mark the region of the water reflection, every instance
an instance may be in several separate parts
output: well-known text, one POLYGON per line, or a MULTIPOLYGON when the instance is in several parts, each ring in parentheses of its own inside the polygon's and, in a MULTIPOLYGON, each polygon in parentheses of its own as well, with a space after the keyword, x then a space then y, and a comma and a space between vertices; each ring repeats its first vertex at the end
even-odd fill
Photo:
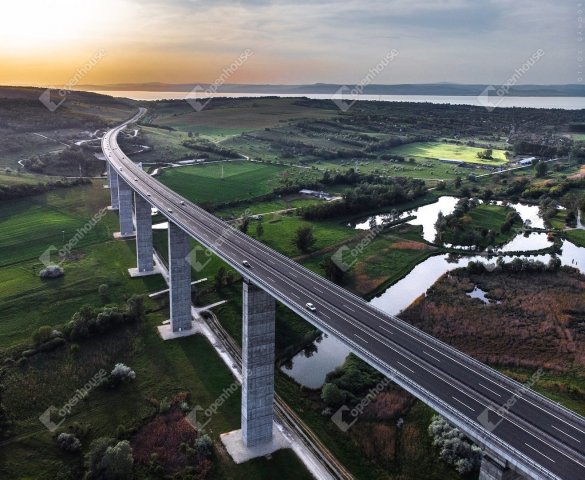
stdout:
MULTIPOLYGON (((444 274, 455 269, 465 267, 472 261, 479 261, 486 262, 486 256, 460 256, 452 254, 444 254, 431 257, 414 268, 409 274, 376 297, 370 300, 370 304, 388 314, 397 315, 406 308, 417 298, 422 295, 444 274)), ((328 337, 318 346, 318 351, 309 360, 302 354, 295 356, 292 361, 292 367, 283 371, 301 384, 311 388, 321 388, 327 374, 343 363, 350 350, 341 343, 332 337, 328 337)), ((563 266, 570 266, 579 269, 581 273, 585 273, 585 248, 577 246, 564 239, 559 257, 563 266)), ((511 262, 514 258, 539 260, 544 263, 548 263, 552 256, 548 254, 530 256, 522 255, 504 257, 506 262, 511 262)), ((496 259, 492 258, 487 262, 494 263, 496 259)))

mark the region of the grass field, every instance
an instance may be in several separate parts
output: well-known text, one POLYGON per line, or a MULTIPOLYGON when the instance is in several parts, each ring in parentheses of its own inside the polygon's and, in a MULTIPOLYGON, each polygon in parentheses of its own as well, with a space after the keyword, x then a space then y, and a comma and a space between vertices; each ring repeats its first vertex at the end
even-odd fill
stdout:
POLYGON ((237 107, 220 104, 221 100, 212 100, 207 108, 197 112, 186 102, 177 104, 173 104, 157 109, 155 114, 147 116, 145 121, 172 127, 183 132, 189 132, 198 133, 214 140, 218 140, 245 132, 278 126, 293 120, 327 118, 338 114, 335 106, 331 103, 331 109, 315 108, 309 108, 297 104, 297 99, 285 98, 239 100, 237 107))
MULTIPOLYGON (((147 308, 153 310, 142 325, 119 328, 111 333, 79 342, 79 353, 66 347, 47 354, 37 354, 22 365, 5 365, 2 381, 4 386, 3 401, 12 419, 11 434, 0 450, 0 477, 13 479, 76 480, 82 477, 82 455, 62 454, 56 447, 53 436, 37 419, 51 405, 61 406, 101 368, 110 370, 116 362, 124 362, 137 372, 137 382, 115 391, 96 389, 74 409, 60 430, 64 430, 76 422, 87 427, 88 433, 81 438, 85 453, 92 439, 102 436, 118 437, 120 429, 131 432, 157 413, 157 402, 181 392, 190 394, 189 405, 208 407, 234 382, 231 374, 206 340, 199 335, 172 342, 162 342, 154 328, 169 316, 165 308, 159 311, 157 304, 147 300, 147 308)), ((151 292, 164 288, 164 282, 160 276, 131 279, 126 270, 136 264, 134 242, 111 240, 111 232, 117 227, 117 214, 108 213, 89 236, 73 251, 74 255, 63 263, 66 276, 52 281, 41 281, 35 272, 39 267, 38 253, 50 242, 60 245, 62 241, 61 229, 69 233, 87 221, 96 208, 107 206, 109 193, 99 182, 93 186, 77 187, 22 200, 2 202, 0 236, 2 240, 0 272, 0 308, 3 313, 0 323, 0 354, 4 359, 18 346, 30 343, 30 335, 41 325, 63 326, 82 305, 101 306, 104 302, 98 294, 98 286, 105 283, 110 287, 107 302, 123 303, 130 294, 151 292)), ((237 466, 216 448, 210 478, 225 479, 310 479, 309 474, 291 449, 278 452, 269 459, 259 459, 237 466)), ((221 406, 206 430, 218 446, 220 433, 238 428, 240 424, 240 395, 239 389, 221 406)), ((138 478, 163 479, 160 475, 139 468, 138 478)), ((232 311, 234 326, 237 322, 236 312, 232 311)))
POLYGON ((477 157, 477 153, 485 149, 481 148, 435 142, 420 142, 403 145, 390 150, 392 153, 406 157, 413 157, 437 159, 445 159, 462 161, 464 162, 497 166, 505 164, 507 161, 503 150, 493 150, 493 160, 485 160, 477 157))
POLYGON ((278 183, 280 174, 284 171, 285 167, 242 161, 233 161, 203 165, 183 167, 176 169, 168 169, 158 178, 161 182, 192 201, 198 203, 215 203, 249 199, 270 193, 278 183))

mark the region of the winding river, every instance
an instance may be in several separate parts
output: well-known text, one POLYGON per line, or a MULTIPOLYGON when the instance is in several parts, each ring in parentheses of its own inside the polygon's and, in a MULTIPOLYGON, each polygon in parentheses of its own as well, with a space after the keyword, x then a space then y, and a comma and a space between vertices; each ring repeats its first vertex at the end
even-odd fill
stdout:
MULTIPOLYGON (((440 254, 429 258, 416 266, 410 273, 369 301, 372 305, 389 314, 397 315, 431 287, 442 275, 449 271, 466 266, 472 261, 487 261, 485 256, 455 256, 447 254, 440 254)), ((299 353, 287 364, 280 369, 296 381, 309 388, 320 388, 323 384, 327 374, 343 363, 349 351, 340 341, 324 334, 322 339, 307 351, 309 357, 303 352, 299 353)), ((442 196, 435 202, 401 214, 402 218, 413 216, 407 223, 422 226, 425 240, 432 242, 436 235, 435 224, 440 211, 445 215, 451 214, 458 200, 456 197, 442 196)), ((541 250, 552 245, 545 233, 534 232, 527 235, 520 233, 500 249, 504 252, 527 252, 541 250)), ((562 244, 562 252, 559 256, 563 265, 575 267, 585 274, 585 248, 578 247, 565 239, 562 244)), ((540 215, 538 205, 507 204, 516 210, 524 222, 529 221, 531 226, 537 228, 544 228, 544 221, 540 215)), ((360 220, 349 227, 359 229, 369 229, 375 220, 378 225, 391 220, 391 214, 382 214, 360 220)), ((528 258, 545 262, 550 261, 550 255, 533 255, 528 258)), ((506 256, 506 261, 512 261, 516 256, 506 256)), ((518 255, 517 258, 525 258, 525 255, 518 255)))

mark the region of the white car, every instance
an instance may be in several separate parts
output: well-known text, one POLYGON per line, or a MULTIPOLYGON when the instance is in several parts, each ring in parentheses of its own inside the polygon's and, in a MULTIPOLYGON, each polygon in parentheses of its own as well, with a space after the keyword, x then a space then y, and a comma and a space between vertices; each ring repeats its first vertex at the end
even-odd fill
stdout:
POLYGON ((308 302, 307 304, 306 302, 306 308, 311 311, 314 312, 317 310, 313 303, 308 302))
POLYGON ((250 263, 246 260, 243 260, 241 264, 247 268, 251 268, 251 267, 250 263))

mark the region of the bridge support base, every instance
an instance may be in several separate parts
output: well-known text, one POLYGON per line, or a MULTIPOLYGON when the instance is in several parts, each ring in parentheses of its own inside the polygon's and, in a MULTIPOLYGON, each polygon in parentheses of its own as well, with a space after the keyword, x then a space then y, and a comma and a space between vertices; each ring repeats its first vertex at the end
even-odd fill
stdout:
POLYGON ((119 214, 120 232, 113 233, 115 238, 127 238, 135 236, 132 211, 132 190, 128 184, 121 178, 118 178, 118 188, 119 210, 119 214))
POLYGON ((236 464, 243 463, 251 459, 256 458, 263 457, 271 454, 278 450, 285 448, 292 448, 289 441, 277 427, 273 424, 272 436, 270 441, 253 447, 248 447, 244 444, 242 436, 242 430, 237 430, 220 435, 220 439, 228 452, 236 464))
POLYGON ((111 206, 107 208, 110 210, 118 210, 119 206, 118 195, 118 175, 114 169, 108 161, 108 186, 110 190, 111 198, 111 206))
POLYGON ((502 461, 492 456, 484 455, 482 461, 479 478, 479 480, 520 480, 524 478, 514 471, 507 467, 507 461, 502 461))
POLYGON ((168 241, 169 255, 170 321, 173 332, 181 332, 192 329, 191 296, 191 266, 189 262, 190 244, 190 236, 174 223, 169 220, 168 241))
POLYGON ((131 268, 129 271, 131 277, 137 277, 159 273, 154 267, 153 252, 153 243, 151 207, 149 203, 136 193, 134 195, 136 223, 136 241, 137 263, 137 268, 131 268))

